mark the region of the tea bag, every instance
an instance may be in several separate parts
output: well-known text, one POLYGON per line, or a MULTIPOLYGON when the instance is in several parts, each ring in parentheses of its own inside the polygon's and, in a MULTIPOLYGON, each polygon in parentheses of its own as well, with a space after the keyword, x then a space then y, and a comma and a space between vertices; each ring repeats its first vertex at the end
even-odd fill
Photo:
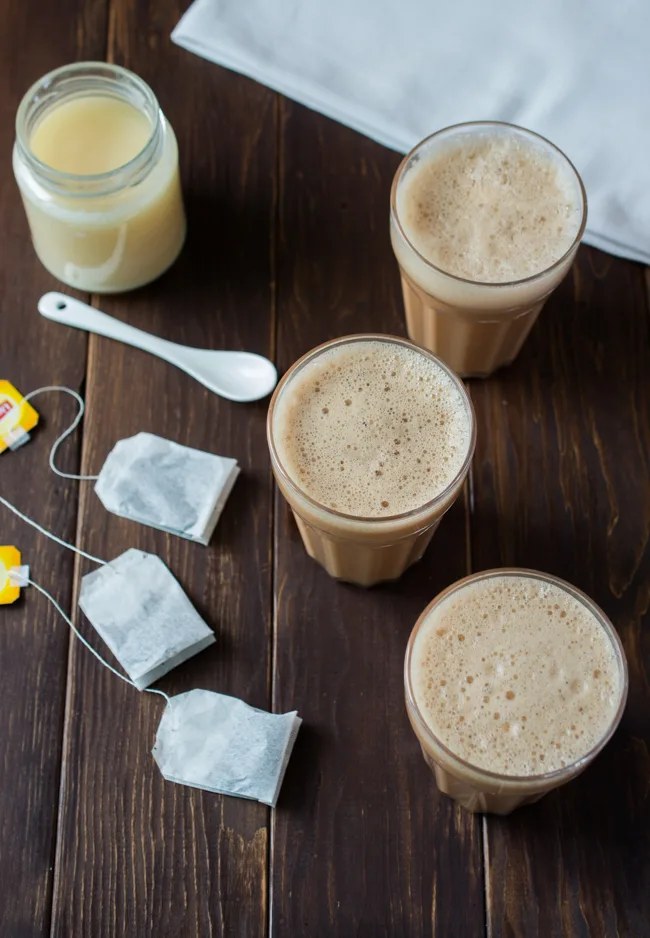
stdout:
POLYGON ((135 436, 118 442, 105 461, 95 487, 96 492, 106 509, 119 516, 190 539, 207 546, 239 472, 236 460, 219 456, 184 446, 142 431, 135 436))
POLYGON ((132 548, 109 564, 66 542, 24 514, 0 495, 0 503, 28 524, 61 545, 100 565, 99 569, 82 578, 79 605, 129 676, 127 677, 109 663, 79 631, 71 619, 47 590, 30 579, 29 567, 22 565, 20 552, 14 547, 0 547, 0 603, 16 601, 21 587, 32 586, 48 600, 92 655, 117 677, 140 690, 163 697, 166 703, 152 754, 165 778, 177 783, 275 805, 301 721, 296 711, 280 715, 252 708, 236 698, 204 690, 195 690, 170 698, 163 690, 147 687, 172 668, 214 642, 216 638, 191 605, 177 581, 160 558, 132 548))
POLYGON ((80 607, 138 689, 142 690, 172 669, 214 642, 216 637, 201 618, 168 568, 159 557, 134 549, 130 549, 114 560, 82 578, 79 602, 80 607))
POLYGON ((160 723, 152 753, 164 777, 170 781, 214 792, 247 798, 275 806, 286 768, 302 720, 295 711, 284 714, 273 714, 251 707, 237 698, 204 690, 194 690, 169 699, 160 723))

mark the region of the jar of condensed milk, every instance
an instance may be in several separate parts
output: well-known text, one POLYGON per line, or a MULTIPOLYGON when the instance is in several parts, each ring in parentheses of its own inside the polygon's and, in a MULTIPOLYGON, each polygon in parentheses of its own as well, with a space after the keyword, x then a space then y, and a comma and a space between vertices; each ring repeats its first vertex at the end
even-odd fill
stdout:
POLYGON ((47 74, 30 88, 18 108, 13 163, 14 173, 21 192, 36 253, 49 272, 68 285, 87 292, 108 293, 129 290, 148 283, 164 272, 176 260, 185 239, 186 225, 181 191, 176 138, 149 86, 132 72, 111 64, 88 62, 65 66, 47 74))

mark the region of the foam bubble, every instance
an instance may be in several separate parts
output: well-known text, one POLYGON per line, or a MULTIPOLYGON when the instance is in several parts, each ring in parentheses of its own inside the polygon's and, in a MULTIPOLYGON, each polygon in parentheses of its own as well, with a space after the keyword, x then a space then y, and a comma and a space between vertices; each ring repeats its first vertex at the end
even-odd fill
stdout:
POLYGON ((400 218, 407 236, 416 249, 432 263, 451 274, 475 281, 502 283, 523 279, 544 271, 563 256, 575 240, 581 221, 581 201, 573 173, 566 164, 512 134, 495 133, 489 136, 467 137, 448 144, 428 157, 424 154, 405 176, 400 192, 400 218))
POLYGON ((302 490, 319 503, 348 514, 364 517, 391 516, 418 508, 439 495, 453 481, 467 456, 470 440, 470 424, 461 392, 447 373, 431 359, 408 347, 377 341, 360 341, 328 350, 304 367, 283 393, 278 404, 274 434, 281 461, 302 490))
POLYGON ((620 700, 621 684, 615 652, 609 637, 590 611, 558 586, 520 575, 494 577, 469 584, 436 606, 421 628, 413 650, 412 679, 416 703, 433 733, 453 752, 476 766, 504 774, 524 776, 556 770, 581 758, 600 740, 611 723, 620 700))

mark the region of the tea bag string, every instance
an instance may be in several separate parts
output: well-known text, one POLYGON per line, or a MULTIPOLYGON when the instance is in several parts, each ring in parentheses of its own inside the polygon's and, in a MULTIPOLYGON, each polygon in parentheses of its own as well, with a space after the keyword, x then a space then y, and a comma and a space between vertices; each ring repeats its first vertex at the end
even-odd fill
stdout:
POLYGON ((36 389, 24 396, 23 403, 28 402, 38 395, 49 392, 64 392, 75 398, 79 406, 79 410, 71 425, 57 438, 51 449, 49 459, 49 466, 56 475, 67 479, 85 481, 95 481, 100 477, 92 475, 82 475, 67 473, 59 470, 55 464, 54 460, 59 447, 77 428, 83 417, 85 410, 85 404, 83 398, 75 391, 65 386, 46 386, 36 389))
MULTIPOLYGON (((21 578, 21 585, 29 585, 33 587, 45 597, 54 607, 71 629, 75 635, 80 641, 95 657, 102 665, 126 683, 133 687, 137 687, 131 680, 122 674, 101 656, 90 644, 79 631, 68 616, 50 593, 38 584, 29 578, 21 578)), ((170 697, 164 692, 160 690, 152 688, 144 688, 145 692, 161 696, 169 703, 170 697)))
POLYGON ((7 508, 23 521, 50 539, 89 560, 102 566, 106 565, 106 562, 63 540, 30 518, 18 509, 15 506, 0 495, 0 503, 7 508))

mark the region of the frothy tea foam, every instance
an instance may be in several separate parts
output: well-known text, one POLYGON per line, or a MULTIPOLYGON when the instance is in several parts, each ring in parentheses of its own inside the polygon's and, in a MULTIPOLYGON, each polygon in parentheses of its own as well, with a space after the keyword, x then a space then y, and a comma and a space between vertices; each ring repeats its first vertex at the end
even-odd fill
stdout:
POLYGON ((488 135, 466 137, 448 143, 428 157, 425 153, 405 176, 400 196, 399 214, 405 233, 418 252, 434 265, 451 274, 473 281, 501 283, 524 279, 547 269, 567 252, 576 238, 581 222, 581 197, 571 168, 520 137, 508 132, 493 132, 488 135))
POLYGON ((324 506, 359 517, 387 517, 419 508, 443 492, 459 473, 470 446, 470 423, 460 391, 444 369, 423 354, 400 345, 370 340, 355 342, 328 350, 306 365, 293 379, 278 403, 275 434, 278 454, 289 475, 307 495, 324 506))
POLYGON ((620 700, 621 680, 612 643, 602 626, 588 609, 558 586, 521 575, 507 575, 473 582, 451 594, 434 608, 417 635, 412 658, 413 691, 419 710, 435 736, 450 750, 472 765, 506 775, 527 776, 559 769, 583 757, 598 743, 612 722, 620 700))

